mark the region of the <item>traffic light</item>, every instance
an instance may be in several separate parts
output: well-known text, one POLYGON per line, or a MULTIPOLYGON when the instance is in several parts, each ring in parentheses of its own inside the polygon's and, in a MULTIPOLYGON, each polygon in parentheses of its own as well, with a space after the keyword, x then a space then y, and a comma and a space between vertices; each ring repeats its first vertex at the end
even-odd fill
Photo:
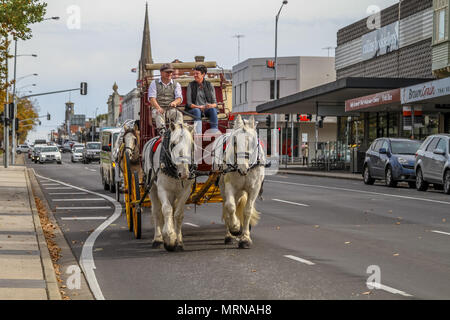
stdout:
POLYGON ((308 120, 311 121, 312 121, 312 114, 308 114, 307 117, 308 120))
POLYGON ((87 95, 87 84, 86 82, 82 82, 80 86, 80 94, 83 95, 87 95))
POLYGON ((10 103, 9 106, 9 119, 13 120, 14 118, 14 103, 10 103))
POLYGON ((51 116, 48 112, 47 114, 47 120, 50 121, 51 120, 51 116))
POLYGON ((296 117, 297 115, 297 122, 301 122, 301 114, 297 114, 296 117))
POLYGON ((266 119, 266 125, 269 129, 271 125, 271 118, 269 114, 266 119))
POLYGON ((289 114, 285 114, 285 121, 288 122, 289 120, 289 114))
POLYGON ((275 62, 272 60, 266 60, 266 64, 267 68, 275 69, 275 62))

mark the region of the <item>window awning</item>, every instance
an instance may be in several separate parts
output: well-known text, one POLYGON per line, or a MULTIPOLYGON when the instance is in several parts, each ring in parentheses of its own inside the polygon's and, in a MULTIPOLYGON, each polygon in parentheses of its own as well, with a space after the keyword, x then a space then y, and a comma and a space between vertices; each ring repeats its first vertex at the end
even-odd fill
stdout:
POLYGON ((345 112, 345 101, 356 98, 394 89, 410 86, 429 81, 431 79, 397 78, 372 78, 351 77, 345 78, 288 96, 256 106, 256 111, 260 113, 297 114, 315 114, 319 110, 319 115, 332 116, 345 116, 350 114, 345 112))

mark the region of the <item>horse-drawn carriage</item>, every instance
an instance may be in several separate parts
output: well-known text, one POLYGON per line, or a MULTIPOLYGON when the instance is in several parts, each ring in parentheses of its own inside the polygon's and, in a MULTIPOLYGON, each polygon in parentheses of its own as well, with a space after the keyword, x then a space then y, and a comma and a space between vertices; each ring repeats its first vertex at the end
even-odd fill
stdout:
MULTIPOLYGON (((158 216, 154 214, 155 238, 153 242, 154 248, 164 243, 165 248, 170 251, 183 248, 181 237, 181 223, 185 204, 201 205, 205 203, 217 203, 223 201, 219 186, 220 178, 225 172, 222 166, 213 166, 217 161, 215 152, 217 148, 225 152, 226 140, 230 135, 231 126, 237 123, 243 128, 256 127, 255 122, 245 125, 240 116, 235 120, 236 114, 231 114, 231 86, 222 72, 211 72, 204 78, 214 86, 217 101, 218 115, 218 131, 211 132, 209 122, 202 119, 202 135, 194 134, 192 128, 184 124, 193 122, 194 118, 184 111, 184 105, 178 106, 177 110, 183 114, 183 123, 168 123, 169 129, 165 136, 159 137, 152 116, 150 103, 147 98, 150 84, 153 79, 148 77, 140 82, 141 90, 140 121, 129 120, 124 123, 121 136, 116 147, 117 160, 123 177, 123 190, 128 228, 137 239, 141 238, 142 230, 142 208, 152 207, 152 212, 163 212, 158 216), (164 234, 167 221, 167 211, 173 216, 176 236, 166 238, 164 234), (173 188, 174 195, 167 195, 156 186, 165 184, 167 189, 173 188), (184 167, 188 176, 181 179, 184 167), (197 178, 202 177, 206 181, 198 182, 197 178), (180 163, 173 161, 178 155, 180 163), (151 198, 158 203, 153 204, 151 198)), ((193 79, 190 72, 196 64, 203 64, 213 68, 217 65, 213 62, 200 63, 174 63, 175 79, 182 87, 183 103, 185 105, 187 86, 193 79)), ((231 236, 241 234, 243 224, 234 219, 227 228, 227 237, 226 241, 230 241, 231 236)), ((245 203, 241 203, 241 211, 249 210, 249 217, 253 214, 252 221, 255 221, 257 214, 254 209, 253 205, 244 210, 245 203)), ((149 70, 159 70, 161 64, 146 65, 149 70)), ((238 172, 237 161, 231 169, 227 166, 227 172, 238 172)), ((235 204, 234 212, 238 206, 241 196, 236 199, 229 200, 235 204)), ((253 148, 261 155, 261 147, 258 142, 253 148)), ((247 247, 251 240, 244 244, 239 247, 247 247)), ((232 151, 237 152, 235 142, 232 151)), ((257 165, 265 164, 258 159, 257 165)), ((224 162, 223 156, 218 162, 224 162)), ((224 221, 226 209, 224 205, 224 221)), ((240 217, 244 220, 244 212, 240 217)))

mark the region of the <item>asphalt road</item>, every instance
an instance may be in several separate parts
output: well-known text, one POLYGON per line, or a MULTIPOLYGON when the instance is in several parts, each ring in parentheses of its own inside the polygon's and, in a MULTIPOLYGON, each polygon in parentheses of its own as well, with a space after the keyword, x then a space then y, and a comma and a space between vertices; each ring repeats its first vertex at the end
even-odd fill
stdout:
MULTIPOLYGON (((253 247, 248 250, 237 249, 237 243, 224 245, 224 227, 221 221, 221 205, 208 204, 201 207, 187 206, 183 231, 185 252, 169 253, 162 249, 151 249, 153 232, 148 211, 143 215, 143 238, 137 241, 127 229, 124 214, 100 233, 94 244, 95 277, 105 299, 346 299, 450 299, 450 197, 438 191, 419 192, 406 186, 392 189, 379 184, 367 186, 357 181, 287 175, 267 176, 264 188, 264 201, 257 200, 257 208, 261 213, 261 221, 252 231, 253 247), (373 280, 375 275, 379 284, 377 288, 368 288, 366 282, 373 280)), ((114 204, 96 196, 38 177, 43 191, 76 258, 80 260, 82 247, 90 234, 114 213, 114 204), (81 217, 88 220, 67 220, 81 217)), ((38 175, 109 196, 114 196, 103 190, 98 164, 70 163, 70 154, 63 154, 63 165, 27 163, 38 175)))

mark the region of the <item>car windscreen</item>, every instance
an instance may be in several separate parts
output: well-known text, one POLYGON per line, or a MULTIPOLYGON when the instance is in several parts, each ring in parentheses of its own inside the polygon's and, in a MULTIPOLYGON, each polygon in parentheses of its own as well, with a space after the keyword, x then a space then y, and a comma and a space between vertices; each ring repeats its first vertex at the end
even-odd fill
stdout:
POLYGON ((43 147, 41 150, 41 152, 57 152, 59 151, 57 147, 43 147))
POLYGON ((392 154, 415 155, 421 144, 419 141, 392 141, 391 144, 392 154))
POLYGON ((87 144, 87 149, 97 149, 97 150, 101 149, 101 144, 99 143, 94 143, 90 144, 87 144))
POLYGON ((82 153, 83 152, 83 148, 75 148, 74 151, 74 153, 82 153))
POLYGON ((118 132, 116 133, 114 133, 113 138, 113 146, 114 146, 117 140, 117 138, 118 138, 120 133, 118 132))

